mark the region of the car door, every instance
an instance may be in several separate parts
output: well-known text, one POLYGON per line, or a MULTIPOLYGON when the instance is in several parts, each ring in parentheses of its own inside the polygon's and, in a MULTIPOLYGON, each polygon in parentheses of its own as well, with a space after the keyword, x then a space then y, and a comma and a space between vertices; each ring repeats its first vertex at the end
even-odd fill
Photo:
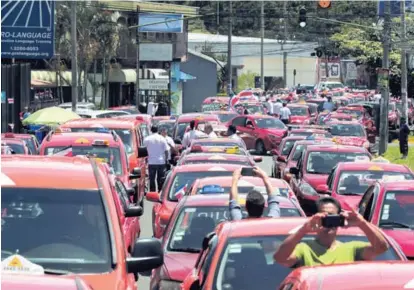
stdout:
POLYGON ((290 184, 293 191, 297 197, 301 195, 301 194, 299 191, 300 182, 302 173, 303 161, 303 159, 305 151, 304 151, 299 159, 297 164, 296 167, 298 169, 299 173, 297 176, 293 174, 292 175, 290 180, 290 184))
POLYGON ((248 149, 254 149, 256 145, 257 138, 259 137, 258 128, 257 124, 255 123, 253 118, 247 117, 245 122, 246 122, 243 127, 244 132, 243 133, 244 138, 243 139, 245 142, 248 149), (249 123, 253 125, 253 127, 247 127, 248 122, 249 123))

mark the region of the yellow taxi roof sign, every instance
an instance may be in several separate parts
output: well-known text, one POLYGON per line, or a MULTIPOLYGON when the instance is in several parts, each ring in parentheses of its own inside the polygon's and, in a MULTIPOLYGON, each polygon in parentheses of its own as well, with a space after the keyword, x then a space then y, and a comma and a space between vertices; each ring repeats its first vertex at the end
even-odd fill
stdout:
POLYGON ((82 138, 78 139, 74 142, 77 144, 86 144, 90 143, 88 139, 82 138))
POLYGON ((384 169, 379 166, 374 165, 374 166, 369 167, 368 170, 373 171, 381 171, 384 169))
POLYGON ((18 257, 17 255, 15 256, 14 256, 10 262, 8 264, 9 267, 22 267, 22 263, 18 257))
POLYGON ((236 154, 240 152, 238 151, 240 151, 238 147, 233 147, 235 148, 230 148, 226 149, 225 153, 226 152, 228 154, 236 154))

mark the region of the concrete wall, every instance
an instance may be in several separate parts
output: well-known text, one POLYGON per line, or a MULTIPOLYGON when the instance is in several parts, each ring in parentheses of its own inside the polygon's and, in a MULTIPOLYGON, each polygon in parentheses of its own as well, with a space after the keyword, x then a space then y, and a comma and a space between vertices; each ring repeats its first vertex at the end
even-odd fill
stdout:
POLYGON ((181 64, 181 71, 196 77, 196 80, 189 80, 183 83, 182 113, 185 113, 197 111, 201 111, 201 104, 206 97, 217 95, 217 64, 188 53, 187 61, 181 64))

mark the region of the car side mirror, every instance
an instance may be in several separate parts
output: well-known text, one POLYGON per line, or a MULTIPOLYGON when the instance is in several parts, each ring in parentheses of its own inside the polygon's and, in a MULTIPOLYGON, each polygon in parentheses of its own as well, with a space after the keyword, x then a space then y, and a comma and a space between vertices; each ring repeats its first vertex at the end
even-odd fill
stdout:
POLYGON ((130 197, 135 196, 135 189, 131 188, 126 188, 127 193, 130 197))
POLYGON ((190 290, 200 290, 200 282, 198 278, 197 280, 193 281, 193 282, 190 287, 190 290))
POLYGON ((330 194, 329 188, 327 184, 320 184, 322 185, 318 185, 316 188, 316 190, 318 193, 329 194, 330 194))
POLYGON ((140 158, 147 157, 148 155, 148 151, 146 147, 139 147, 138 150, 138 158, 140 158))
POLYGON ((127 257, 127 267, 128 273, 139 273, 149 271, 159 267, 163 264, 164 260, 164 255, 161 242, 159 239, 153 238, 141 238, 136 241, 134 247, 131 257, 127 257))
POLYGON ((152 202, 154 202, 161 203, 160 198, 160 194, 157 192, 147 192, 146 196, 146 200, 152 202))
POLYGON ((125 217, 138 217, 142 216, 143 212, 143 210, 141 206, 129 206, 125 211, 125 217))
POLYGON ((296 176, 299 174, 299 169, 296 167, 292 167, 289 169, 289 173, 290 173, 296 176))
POLYGON ((277 161, 281 162, 286 163, 286 157, 284 156, 278 156, 277 159, 277 161))
POLYGON ((133 174, 138 176, 139 179, 141 176, 141 168, 137 167, 136 167, 130 172, 133 174))
POLYGON ((259 156, 255 156, 254 158, 253 156, 253 160, 258 163, 262 162, 263 160, 263 158, 259 156))
POLYGON ((181 140, 179 139, 175 139, 174 142, 175 144, 180 145, 182 144, 181 140))

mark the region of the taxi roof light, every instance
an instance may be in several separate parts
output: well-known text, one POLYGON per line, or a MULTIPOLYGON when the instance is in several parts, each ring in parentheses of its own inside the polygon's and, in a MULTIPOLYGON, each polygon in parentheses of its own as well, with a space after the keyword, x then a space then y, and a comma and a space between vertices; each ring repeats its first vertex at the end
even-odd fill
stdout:
POLYGON ((92 143, 93 146, 109 146, 109 141, 107 140, 94 140, 92 143))

